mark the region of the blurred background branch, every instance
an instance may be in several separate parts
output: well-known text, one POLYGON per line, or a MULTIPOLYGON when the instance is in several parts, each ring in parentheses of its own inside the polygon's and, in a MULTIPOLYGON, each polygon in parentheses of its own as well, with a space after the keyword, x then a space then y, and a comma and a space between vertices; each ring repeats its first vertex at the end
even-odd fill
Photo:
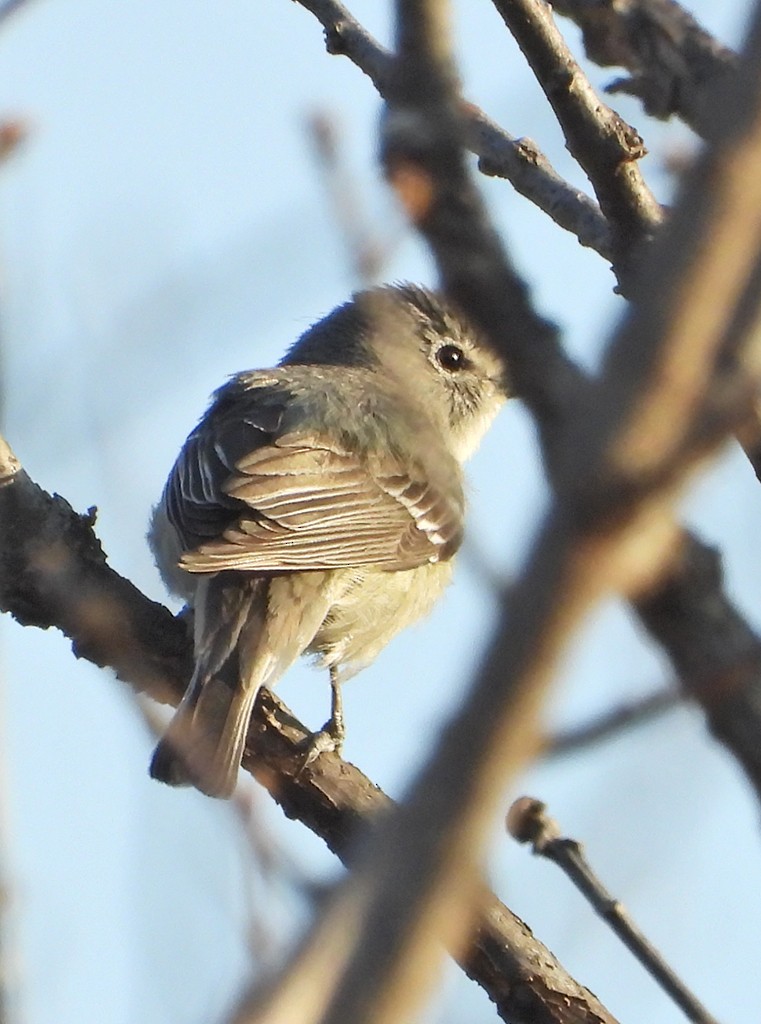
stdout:
POLYGON ((622 704, 600 714, 587 722, 548 734, 543 743, 543 757, 548 758, 561 757, 577 753, 597 744, 617 738, 622 732, 644 725, 681 704, 684 698, 675 686, 658 690, 638 700, 622 704))

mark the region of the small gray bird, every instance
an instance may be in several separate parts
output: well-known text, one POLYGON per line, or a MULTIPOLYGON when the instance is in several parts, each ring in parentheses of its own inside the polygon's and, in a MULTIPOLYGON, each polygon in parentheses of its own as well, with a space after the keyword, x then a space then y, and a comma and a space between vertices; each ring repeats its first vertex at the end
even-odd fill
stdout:
POLYGON ((343 733, 339 683, 370 663, 396 633, 428 612, 450 580, 453 556, 462 539, 464 508, 461 462, 473 452, 508 393, 507 378, 499 357, 443 298, 417 287, 402 284, 361 292, 303 334, 276 369, 241 372, 216 392, 210 408, 184 444, 154 514, 148 537, 166 584, 194 608, 195 671, 182 702, 153 755, 150 774, 171 785, 192 784, 210 796, 227 797, 234 788, 254 699, 261 685, 271 686, 305 651, 329 670, 333 697, 331 719, 315 737, 310 755, 340 744, 343 733))

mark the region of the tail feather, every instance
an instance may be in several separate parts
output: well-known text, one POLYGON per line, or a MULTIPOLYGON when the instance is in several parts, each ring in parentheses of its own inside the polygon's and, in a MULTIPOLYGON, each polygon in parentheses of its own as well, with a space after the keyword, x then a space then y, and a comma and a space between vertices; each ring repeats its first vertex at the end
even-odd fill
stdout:
POLYGON ((150 767, 152 777, 174 786, 192 785, 209 796, 225 798, 231 795, 235 786, 252 708, 259 686, 240 686, 237 669, 237 658, 233 657, 230 671, 235 673, 234 681, 227 678, 224 669, 211 677, 195 679, 154 752, 150 767))
POLYGON ((228 797, 234 789, 254 701, 261 685, 272 685, 312 641, 331 604, 330 575, 320 572, 267 577, 254 577, 232 571, 219 573, 199 581, 195 594, 194 639, 196 666, 190 685, 153 757, 149 771, 154 778, 172 785, 192 785, 212 797, 228 797))
POLYGON ((268 581, 242 576, 236 573, 221 573, 198 582, 195 598, 194 641, 197 665, 187 691, 165 733, 155 749, 150 766, 151 777, 175 786, 192 785, 211 797, 229 797, 234 789, 250 716, 258 690, 268 674, 269 660, 266 653, 264 630, 268 604, 268 581), (255 652, 248 665, 241 667, 238 646, 244 633, 250 638, 245 646, 255 652))

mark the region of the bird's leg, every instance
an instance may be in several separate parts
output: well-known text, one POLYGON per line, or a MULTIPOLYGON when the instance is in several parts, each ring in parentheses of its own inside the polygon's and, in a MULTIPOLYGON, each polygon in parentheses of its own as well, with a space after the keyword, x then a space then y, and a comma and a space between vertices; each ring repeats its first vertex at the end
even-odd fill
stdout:
POLYGON ((341 686, 335 666, 331 666, 330 671, 331 699, 331 718, 324 728, 333 736, 335 743, 335 749, 340 752, 345 736, 345 727, 341 686))
POLYGON ((345 731, 342 696, 336 666, 330 666, 331 699, 331 714, 330 718, 319 731, 313 734, 310 739, 305 765, 311 764, 321 753, 328 751, 340 752, 344 741, 345 731))

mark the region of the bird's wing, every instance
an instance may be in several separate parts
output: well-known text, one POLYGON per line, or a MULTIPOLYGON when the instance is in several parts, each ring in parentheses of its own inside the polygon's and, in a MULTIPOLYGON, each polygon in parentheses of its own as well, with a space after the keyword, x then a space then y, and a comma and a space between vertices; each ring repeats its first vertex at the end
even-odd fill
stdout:
MULTIPOLYGON (((293 427, 293 416, 289 414, 287 431, 261 429, 261 405, 259 419, 247 417, 248 433, 239 426, 215 433, 202 428, 191 436, 168 487, 166 499, 170 515, 189 545, 179 564, 189 572, 200 573, 233 570, 268 572, 320 570, 374 564, 389 570, 405 569, 451 557, 462 538, 463 501, 459 478, 437 486, 431 476, 447 479, 445 474, 427 472, 421 459, 404 459, 385 453, 360 456, 350 446, 319 430, 293 427)), ((274 427, 275 409, 271 406, 266 414, 274 427)))

